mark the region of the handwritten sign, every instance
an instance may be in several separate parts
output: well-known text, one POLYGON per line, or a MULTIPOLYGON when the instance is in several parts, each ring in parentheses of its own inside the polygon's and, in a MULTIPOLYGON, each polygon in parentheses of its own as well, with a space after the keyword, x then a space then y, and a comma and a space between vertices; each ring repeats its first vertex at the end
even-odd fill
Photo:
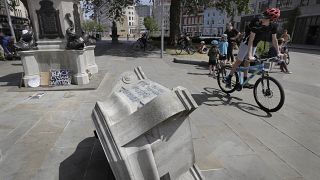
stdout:
POLYGON ((71 70, 63 69, 59 69, 57 70, 53 69, 51 70, 50 71, 50 86, 64 86, 69 85, 71 84, 72 72, 71 70))

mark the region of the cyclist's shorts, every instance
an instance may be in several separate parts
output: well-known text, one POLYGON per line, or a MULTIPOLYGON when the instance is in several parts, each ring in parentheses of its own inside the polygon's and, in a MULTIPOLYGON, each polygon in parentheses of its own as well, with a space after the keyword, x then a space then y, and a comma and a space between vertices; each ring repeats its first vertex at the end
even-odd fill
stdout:
POLYGON ((217 60, 213 59, 209 59, 209 63, 207 64, 212 65, 216 65, 217 64, 217 60))
MULTIPOLYGON (((248 45, 246 45, 243 41, 240 45, 239 50, 237 55, 237 59, 241 61, 249 59, 248 58, 248 45)), ((255 55, 256 47, 252 47, 253 55, 255 55)))

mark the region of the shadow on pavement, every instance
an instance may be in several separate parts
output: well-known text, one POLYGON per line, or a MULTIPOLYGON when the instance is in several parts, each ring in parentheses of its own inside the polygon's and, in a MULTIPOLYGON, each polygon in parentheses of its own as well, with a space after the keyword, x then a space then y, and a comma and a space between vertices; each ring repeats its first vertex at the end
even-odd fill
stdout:
POLYGON ((243 102, 241 98, 235 97, 224 93, 220 90, 213 88, 206 87, 205 89, 204 87, 204 92, 201 92, 201 94, 192 94, 192 96, 198 104, 199 106, 203 104, 209 106, 226 106, 227 109, 227 105, 236 107, 237 108, 242 111, 255 116, 260 117, 269 117, 273 116, 271 114, 260 109, 258 106, 243 102))
POLYGON ((18 86, 20 85, 20 81, 22 77, 22 73, 20 72, 21 73, 16 73, 5 75, 1 77, 0 78, 0 86, 18 86))
POLYGON ((114 176, 111 169, 99 140, 94 137, 89 137, 80 142, 77 147, 74 153, 62 162, 60 163, 59 172, 59 180, 80 180, 78 179, 85 180, 115 180, 114 176))
POLYGON ((303 53, 311 54, 320 55, 320 51, 318 50, 314 50, 302 49, 294 48, 290 48, 291 53, 292 52, 303 53))
POLYGON ((131 41, 119 40, 119 42, 117 43, 112 43, 111 40, 102 40, 97 42, 95 50, 95 56, 102 56, 106 55, 122 57, 144 57, 155 56, 159 57, 159 53, 157 50, 151 51, 135 50, 133 49, 132 44, 136 41, 131 41))

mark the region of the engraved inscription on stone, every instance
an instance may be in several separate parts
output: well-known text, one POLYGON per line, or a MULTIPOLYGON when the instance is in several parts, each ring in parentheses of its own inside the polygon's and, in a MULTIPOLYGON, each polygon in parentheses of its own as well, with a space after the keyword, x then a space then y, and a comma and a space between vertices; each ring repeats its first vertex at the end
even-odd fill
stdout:
POLYGON ((56 20, 57 21, 55 16, 52 14, 47 14, 49 15, 45 15, 41 17, 43 22, 47 22, 44 24, 47 24, 43 27, 44 29, 44 31, 50 33, 54 33, 58 31, 56 24, 56 20))
POLYGON ((123 87, 120 89, 120 93, 121 93, 129 100, 133 103, 145 104, 157 96, 165 92, 166 91, 164 87, 158 84, 146 80, 142 80, 135 85, 132 85, 128 87, 123 87))
POLYGON ((47 38, 51 39, 58 38, 58 37, 63 38, 63 34, 61 28, 60 20, 59 15, 59 11, 53 8, 53 2, 49 0, 43 0, 39 2, 40 6, 41 6, 39 10, 36 10, 39 23, 39 37, 40 39, 47 38))

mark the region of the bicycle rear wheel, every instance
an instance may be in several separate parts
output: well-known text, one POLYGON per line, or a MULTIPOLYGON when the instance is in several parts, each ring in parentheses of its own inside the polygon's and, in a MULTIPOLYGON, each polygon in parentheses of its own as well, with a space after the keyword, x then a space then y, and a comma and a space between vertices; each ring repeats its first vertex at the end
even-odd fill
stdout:
POLYGON ((289 53, 287 53, 287 57, 285 61, 286 64, 288 65, 290 62, 290 58, 289 53))
POLYGON ((229 74, 231 70, 231 67, 229 66, 224 66, 220 68, 217 77, 217 81, 219 86, 222 91, 226 93, 230 93, 234 92, 239 84, 239 78, 237 73, 235 72, 231 79, 231 86, 230 88, 226 87, 225 80, 225 79, 229 74))
POLYGON ((275 112, 279 110, 283 105, 284 104, 285 96, 284 91, 280 83, 275 79, 271 77, 267 76, 266 77, 262 77, 257 80, 254 86, 253 93, 254 93, 254 97, 256 102, 260 108, 267 112, 275 112))
POLYGON ((141 50, 142 48, 140 42, 136 41, 138 42, 133 43, 132 48, 135 50, 141 50))
POLYGON ((153 51, 155 48, 152 44, 148 43, 147 42, 146 49, 146 50, 151 51, 153 51))
POLYGON ((180 45, 178 46, 177 46, 176 50, 175 50, 177 55, 180 55, 182 53, 183 49, 181 45, 180 45))

